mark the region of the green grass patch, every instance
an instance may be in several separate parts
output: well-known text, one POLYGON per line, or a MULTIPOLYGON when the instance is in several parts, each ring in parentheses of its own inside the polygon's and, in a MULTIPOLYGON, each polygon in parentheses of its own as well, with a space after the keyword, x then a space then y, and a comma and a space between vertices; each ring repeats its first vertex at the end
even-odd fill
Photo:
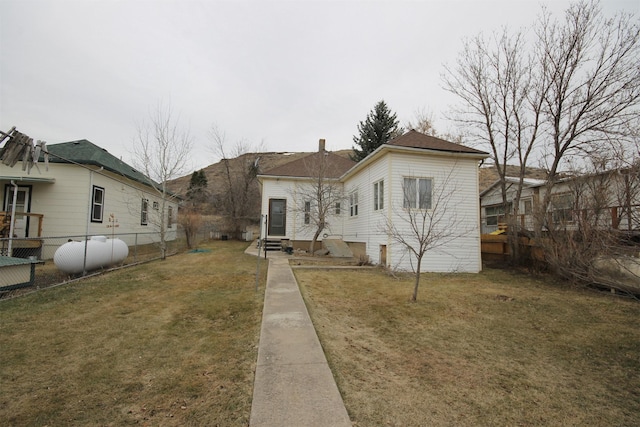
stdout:
MULTIPOLYGON (((255 293, 256 258, 244 255, 245 242, 216 242, 206 246, 209 252, 187 253, 40 292, 0 303, 0 417, 4 425, 247 425, 249 417, 262 307, 263 293, 255 293)), ((261 292, 266 278, 266 263, 261 263, 261 292)))
POLYGON ((640 305, 635 301, 556 284, 505 271, 489 270, 477 275, 457 274, 423 274, 417 303, 409 303, 413 284, 412 277, 392 278, 381 271, 294 270, 352 420, 358 426, 490 425, 565 426, 600 425, 638 425, 640 410, 640 305))

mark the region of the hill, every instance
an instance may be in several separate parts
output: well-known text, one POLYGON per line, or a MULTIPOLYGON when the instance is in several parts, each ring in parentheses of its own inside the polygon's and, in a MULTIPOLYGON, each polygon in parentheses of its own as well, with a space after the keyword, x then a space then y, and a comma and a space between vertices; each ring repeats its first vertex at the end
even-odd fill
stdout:
MULTIPOLYGON (((259 173, 264 172, 289 162, 312 154, 312 152, 266 152, 262 153, 247 153, 229 160, 229 166, 232 172, 237 172, 256 161, 259 173)), ((215 203, 222 195, 223 183, 225 179, 226 171, 225 162, 219 161, 202 169, 207 179, 210 204, 208 209, 209 213, 216 213, 215 203)), ((498 174, 494 166, 490 164, 480 167, 479 185, 481 193, 498 179, 498 174)), ((192 173, 171 181, 169 185, 170 190, 182 196, 186 195, 192 173)), ((547 173, 542 169, 528 167, 526 177, 531 178, 544 179, 547 173)), ((255 182, 250 192, 255 195, 255 207, 252 211, 259 212, 260 201, 259 196, 259 184, 255 182)), ((515 166, 507 166, 508 176, 518 176, 518 168, 515 166)), ((348 158, 352 150, 341 150, 334 153, 348 158)))

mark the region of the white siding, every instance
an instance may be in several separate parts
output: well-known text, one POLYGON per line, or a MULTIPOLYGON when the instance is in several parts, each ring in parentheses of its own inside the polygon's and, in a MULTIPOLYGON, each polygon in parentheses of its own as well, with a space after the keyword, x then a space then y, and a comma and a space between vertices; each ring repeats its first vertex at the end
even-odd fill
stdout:
MULTIPOLYGON (((91 171, 84 167, 68 164, 50 163, 48 171, 40 164, 40 172, 33 170, 29 176, 17 166, 12 168, 0 164, 0 176, 24 176, 27 181, 17 184, 31 186, 31 201, 30 212, 44 214, 42 237, 61 237, 74 236, 81 238, 87 235, 102 235, 157 232, 159 228, 159 211, 154 211, 152 207, 154 201, 162 206, 160 195, 149 187, 105 171, 91 171), (93 185, 104 188, 103 222, 91 222, 90 211, 93 185), (147 226, 140 225, 142 197, 148 198, 150 218, 147 226), (56 179, 54 183, 28 182, 31 177, 56 179), (117 219, 118 227, 111 227, 109 220, 110 213, 117 219)), ((177 202, 173 201, 168 203, 173 209, 173 224, 166 234, 167 240, 174 240, 176 235, 178 208, 177 202)), ((33 219, 30 229, 30 237, 36 237, 37 230, 33 219)), ((121 237, 130 245, 136 241, 135 236, 121 237)), ((151 241, 151 237, 138 237, 137 243, 147 243, 151 241)), ((10 181, 0 181, 4 191, 5 184, 10 181)), ((45 253, 52 253, 50 248, 45 248, 45 253)), ((167 217, 167 209, 165 209, 165 220, 167 217)))
MULTIPOLYGON (((447 239, 447 244, 428 251, 424 256, 421 270, 432 272, 477 272, 481 270, 478 187, 478 161, 471 159, 457 159, 441 156, 413 155, 393 153, 391 159, 392 179, 389 194, 391 198, 391 218, 398 228, 403 226, 407 236, 413 236, 403 218, 407 217, 403 207, 403 177, 424 177, 433 179, 433 196, 434 200, 441 194, 447 195, 445 203, 438 208, 438 212, 445 212, 444 220, 438 227, 452 231, 453 236, 447 239)), ((393 268, 404 270, 415 270, 416 258, 398 243, 392 243, 387 250, 387 262, 393 268)), ((377 252, 376 248, 370 256, 377 252)))
MULTIPOLYGON (((455 238, 445 245, 427 252, 423 259, 421 271, 442 272, 477 272, 481 270, 478 183, 478 160, 465 158, 458 159, 445 156, 435 156, 418 151, 411 153, 387 152, 346 179, 344 183, 345 200, 342 205, 342 218, 332 220, 331 227, 326 234, 339 235, 347 242, 365 243, 367 255, 373 263, 380 263, 380 245, 386 246, 386 262, 389 267, 401 270, 414 270, 416 259, 411 256, 385 232, 386 221, 390 220, 402 225, 403 205, 403 180, 404 176, 433 178, 435 188, 442 184, 447 176, 449 188, 456 188, 447 201, 447 210, 456 221, 443 225, 449 226, 455 223, 455 238), (374 211, 373 184, 384 180, 384 208, 374 211), (348 197, 354 191, 358 191, 358 214, 351 217, 348 197)), ((294 196, 297 182, 293 179, 262 177, 262 215, 269 214, 269 199, 278 198, 287 200, 287 237, 296 240, 310 240, 313 232, 301 226, 304 217, 295 208, 297 202, 294 196)))
MULTIPOLYGON (((287 200, 286 220, 286 235, 283 237, 293 240, 311 240, 315 231, 314 226, 304 225, 304 216, 302 212, 305 200, 301 200, 300 196, 301 192, 304 193, 304 187, 309 185, 302 180, 262 177, 262 198, 261 215, 269 215, 269 199, 283 199, 287 200)), ((337 237, 342 236, 343 230, 343 221, 345 213, 348 208, 347 202, 342 201, 341 206, 341 214, 337 216, 335 214, 328 217, 328 226, 320 235, 319 240, 321 240, 324 234, 337 237)))
POLYGON ((390 196, 391 192, 391 173, 389 156, 384 156, 351 177, 345 184, 345 191, 347 195, 357 189, 359 201, 358 216, 349 216, 348 205, 345 212, 345 228, 344 241, 365 243, 367 254, 371 262, 380 264, 380 245, 389 245, 390 243, 384 229, 385 219, 389 214, 391 206, 390 196), (374 211, 373 183, 384 180, 384 209, 374 211))

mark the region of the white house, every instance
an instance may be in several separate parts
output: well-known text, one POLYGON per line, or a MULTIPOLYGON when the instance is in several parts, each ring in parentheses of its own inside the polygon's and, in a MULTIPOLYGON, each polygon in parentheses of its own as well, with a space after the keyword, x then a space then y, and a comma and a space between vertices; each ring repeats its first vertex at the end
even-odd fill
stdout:
POLYGON ((319 152, 258 175, 262 193, 262 214, 267 217, 266 238, 288 239, 297 247, 306 249, 314 231, 305 224, 305 206, 309 205, 310 200, 299 200, 300 187, 308 186, 315 176, 314 157, 327 156, 332 169, 324 175, 341 187, 344 195, 344 200, 336 205, 321 238, 340 238, 352 247, 354 253, 366 254, 372 262, 401 270, 414 270, 416 258, 388 234, 388 225, 392 224, 410 241, 417 239, 417 235, 411 231, 406 221, 406 215, 411 209, 431 214, 438 210, 442 219, 434 228, 441 233, 444 229, 449 237, 424 256, 421 270, 435 272, 477 272, 481 271, 478 182, 478 167, 481 160, 487 157, 487 153, 427 135, 412 130, 382 146, 358 163, 325 151, 322 139, 319 152))
MULTIPOLYGON (((23 170, 21 163, 11 167, 0 163, 0 191, 2 195, 0 218, 7 218, 6 225, 15 204, 14 247, 38 245, 36 255, 44 259, 50 259, 58 246, 69 238, 84 240, 84 236, 121 234, 120 238, 130 245, 148 243, 159 240, 157 234, 160 214, 168 226, 166 240, 175 240, 178 203, 175 199, 165 202, 165 211, 161 213, 162 201, 161 195, 150 180, 141 173, 101 148, 86 140, 48 145, 49 159, 48 170, 42 162, 28 173, 23 170), (25 238, 43 238, 40 240, 19 240, 25 238), (66 238, 56 240, 52 237, 66 238)), ((4 235, 0 236, 0 244, 6 246, 9 228, 0 223, 4 235)))

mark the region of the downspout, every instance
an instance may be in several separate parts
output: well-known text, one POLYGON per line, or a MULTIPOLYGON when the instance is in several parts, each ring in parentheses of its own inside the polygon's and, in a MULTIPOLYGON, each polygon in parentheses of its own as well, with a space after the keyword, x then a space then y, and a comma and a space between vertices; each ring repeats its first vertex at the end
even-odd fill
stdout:
POLYGON ((12 207, 10 227, 10 231, 8 245, 8 251, 7 255, 12 258, 12 245, 15 226, 15 218, 17 198, 18 189, 18 185, 11 179, 11 184, 14 188, 13 192, 12 207))

